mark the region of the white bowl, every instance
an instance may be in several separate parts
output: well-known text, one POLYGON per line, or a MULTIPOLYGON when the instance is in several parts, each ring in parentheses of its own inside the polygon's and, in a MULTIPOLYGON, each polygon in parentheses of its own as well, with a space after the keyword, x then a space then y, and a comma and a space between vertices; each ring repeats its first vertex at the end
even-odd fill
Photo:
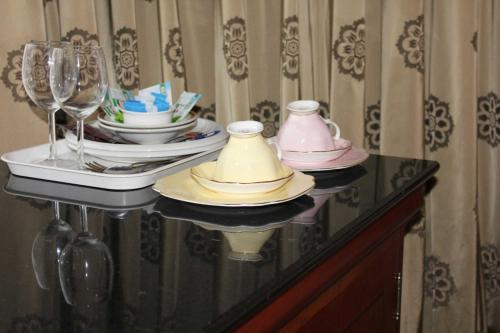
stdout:
POLYGON ((192 122, 182 126, 162 128, 160 129, 136 129, 120 128, 106 125, 102 123, 99 123, 99 126, 107 130, 112 131, 116 133, 121 137, 132 142, 144 145, 162 144, 169 140, 174 138, 190 130, 196 126, 196 122, 192 122))
POLYGON ((213 180, 213 174, 215 173, 216 163, 218 162, 207 162, 191 168, 191 175, 199 184, 208 189, 217 192, 221 192, 239 194, 243 194, 264 193, 273 191, 281 187, 291 180, 294 174, 293 170, 285 166, 287 170, 286 176, 272 181, 263 181, 247 183, 229 182, 222 182, 213 180))
POLYGON ((166 125, 172 123, 172 116, 174 109, 170 108, 169 110, 158 112, 140 112, 128 111, 120 107, 119 108, 123 115, 124 124, 157 127, 160 125, 166 125))
POLYGON ((281 150, 282 159, 292 161, 308 163, 326 162, 327 161, 334 160, 340 157, 350 150, 352 145, 350 141, 345 139, 340 138, 338 139, 334 139, 334 143, 336 148, 332 150, 322 151, 293 151, 281 150))
POLYGON ((185 119, 173 123, 149 125, 131 124, 120 123, 112 119, 107 116, 100 114, 97 116, 98 121, 106 125, 115 127, 133 129, 158 129, 168 127, 175 127, 180 126, 197 121, 198 119, 198 115, 194 113, 190 113, 185 119))

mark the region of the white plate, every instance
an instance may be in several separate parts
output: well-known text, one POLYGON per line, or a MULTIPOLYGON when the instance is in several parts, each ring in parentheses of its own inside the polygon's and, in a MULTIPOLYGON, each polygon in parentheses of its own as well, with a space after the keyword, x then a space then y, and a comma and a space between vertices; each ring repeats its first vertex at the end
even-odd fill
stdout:
POLYGON ((302 171, 322 171, 343 169, 355 166, 365 161, 369 156, 369 155, 365 150, 360 148, 353 147, 343 155, 337 159, 330 161, 314 163, 295 162, 295 161, 282 160, 282 163, 294 169, 302 171))
MULTIPOLYGON (((189 148, 210 146, 221 141, 225 141, 227 139, 228 135, 224 128, 218 124, 212 121, 204 119, 198 119, 197 125, 191 130, 194 132, 201 132, 206 133, 215 131, 219 131, 219 133, 213 136, 199 140, 165 144, 146 145, 130 144, 117 144, 105 143, 88 140, 84 141, 85 151, 88 148, 96 150, 116 152, 139 153, 139 156, 144 156, 144 154, 151 152, 164 152, 176 150, 179 151, 183 151, 189 148)), ((65 137, 68 143, 76 146, 77 138, 71 131, 67 131, 65 137)), ((93 126, 97 126, 97 122, 89 124, 93 126)))
POLYGON ((110 118, 101 114, 98 115, 98 120, 103 124, 114 127, 130 129, 157 129, 175 127, 180 126, 194 122, 198 119, 198 115, 190 113, 188 117, 178 122, 160 125, 141 125, 131 124, 119 123, 113 120, 109 119, 110 118))
MULTIPOLYGON (((129 163, 161 160, 166 158, 171 157, 195 154, 210 150, 221 150, 225 145, 225 140, 220 142, 206 147, 197 147, 187 148, 184 150, 179 150, 160 152, 145 153, 143 154, 137 153, 115 152, 85 149, 85 154, 107 161, 114 162, 129 163)), ((76 151, 76 145, 69 144, 70 150, 76 151)))
MULTIPOLYGON (((49 149, 47 144, 36 146, 7 153, 1 156, 1 159, 8 164, 10 171, 15 175, 72 184, 101 188, 117 190, 124 190, 142 188, 151 185, 158 179, 209 160, 213 160, 219 153, 220 149, 206 151, 193 156, 188 157, 177 162, 159 167, 152 170, 141 173, 129 174, 110 174, 96 173, 86 170, 75 170, 37 164, 35 161, 43 160, 47 157, 49 149)), ((56 146, 59 157, 65 159, 75 159, 76 155, 70 151, 64 140, 58 140, 56 146)))
MULTIPOLYGON (((212 136, 202 139, 177 143, 154 145, 122 144, 118 144, 104 143, 87 140, 85 140, 84 145, 85 153, 103 159, 114 161, 131 162, 163 159, 167 157, 199 153, 204 151, 222 148, 225 144, 228 136, 224 128, 212 121, 203 119, 198 119, 198 123, 192 131, 207 133, 215 131, 220 131, 212 136)), ((76 150, 76 137, 71 131, 67 131, 65 138, 71 149, 76 150)), ((95 123, 90 125, 97 126, 95 123)))
POLYGON ((196 182, 191 176, 190 170, 184 170, 176 174, 159 179, 152 188, 167 197, 178 200, 203 205, 229 207, 243 207, 271 205, 289 201, 299 197, 309 192, 314 186, 314 178, 298 171, 294 171, 294 175, 290 181, 277 190, 265 193, 253 194, 235 194, 214 192, 205 188, 196 182))
POLYGON ((129 141, 137 143, 142 145, 146 145, 163 144, 169 140, 177 137, 187 132, 196 126, 196 122, 192 122, 179 126, 173 127, 169 127, 157 129, 138 129, 120 128, 106 125, 102 123, 98 123, 100 127, 105 129, 117 133, 121 137, 129 141))
POLYGON ((124 133, 141 134, 154 134, 171 133, 175 132, 184 131, 195 127, 196 123, 192 122, 178 126, 172 127, 145 129, 125 128, 120 128, 112 126, 107 125, 99 122, 99 126, 106 129, 120 134, 124 133))

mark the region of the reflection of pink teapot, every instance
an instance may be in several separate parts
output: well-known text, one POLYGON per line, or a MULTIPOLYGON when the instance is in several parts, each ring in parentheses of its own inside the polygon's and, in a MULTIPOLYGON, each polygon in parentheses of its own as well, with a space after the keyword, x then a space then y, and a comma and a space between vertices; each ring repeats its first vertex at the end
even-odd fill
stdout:
POLYGON ((330 151, 336 149, 335 140, 340 138, 340 130, 337 124, 329 119, 322 118, 318 113, 319 103, 311 100, 300 100, 289 103, 287 107, 290 113, 287 119, 280 129, 277 138, 279 146, 282 150, 300 152, 319 152, 330 151), (335 135, 333 139, 328 126, 329 124, 335 128, 335 135))
POLYGON ((313 198, 314 202, 314 207, 306 211, 295 217, 292 221, 292 223, 301 224, 312 224, 316 223, 315 217, 318 212, 325 204, 330 197, 335 193, 340 192, 351 186, 349 185, 340 185, 335 187, 323 188, 316 188, 311 191, 308 195, 313 198))
POLYGON ((292 221, 292 223, 303 224, 313 224, 316 222, 315 217, 320 208, 324 205, 326 201, 330 198, 331 194, 325 193, 316 194, 310 193, 312 194, 308 194, 313 198, 314 202, 314 207, 295 217, 292 221))

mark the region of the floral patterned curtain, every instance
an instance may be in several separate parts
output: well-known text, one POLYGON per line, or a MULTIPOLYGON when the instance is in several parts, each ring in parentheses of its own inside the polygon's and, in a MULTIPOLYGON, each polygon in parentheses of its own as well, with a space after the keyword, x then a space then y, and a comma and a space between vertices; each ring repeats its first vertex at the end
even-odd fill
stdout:
MULTIPOLYGON (((314 99, 320 102, 322 115, 333 118, 341 127, 343 136, 374 153, 433 159, 440 162, 441 169, 426 202, 425 217, 406 238, 405 246, 402 331, 467 332, 499 328, 500 311, 500 207, 498 203, 500 154, 500 7, 495 0, 186 0, 38 0, 4 0, 0 5, 4 17, 15 18, 15 30, 9 20, 1 21, 0 62, 1 74, 0 95, 5 105, 0 113, 2 136, 0 152, 47 141, 45 115, 33 108, 22 87, 20 73, 23 45, 27 40, 62 39, 81 44, 100 43, 105 49, 112 83, 126 89, 137 89, 165 80, 172 80, 175 99, 184 89, 204 94, 200 107, 202 116, 222 123, 249 118, 264 122, 266 136, 275 135, 286 116, 285 104, 295 99, 314 99)), ((400 166, 401 178, 414 172, 411 163, 400 166)))

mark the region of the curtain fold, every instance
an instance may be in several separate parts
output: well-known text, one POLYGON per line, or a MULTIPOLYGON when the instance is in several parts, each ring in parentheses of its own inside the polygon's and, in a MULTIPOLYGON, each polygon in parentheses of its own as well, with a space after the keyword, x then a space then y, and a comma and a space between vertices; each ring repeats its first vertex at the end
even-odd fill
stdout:
POLYGON ((37 143, 48 142, 47 114, 33 105, 22 86, 21 76, 22 60, 24 45, 27 41, 45 39, 46 24, 44 14, 44 6, 39 2, 33 3, 28 0, 23 1, 13 1, 3 2, 0 6, 4 17, 14 17, 20 22, 27 22, 31 24, 17 24, 14 33, 8 33, 13 31, 11 20, 0 21, 0 28, 7 33, 3 34, 0 44, 1 52, 0 56, 1 80, 0 98, 5 102, 0 115, 0 128, 2 135, 0 142, 0 151, 3 153, 13 149, 37 143), (23 133, 30 133, 29 136, 19 134, 23 133))
POLYGON ((424 125, 425 135, 425 158, 439 161, 442 170, 439 174, 437 183, 428 196, 429 205, 426 210, 427 222, 424 292, 427 296, 424 306, 424 331, 429 330, 442 331, 446 330, 470 332, 475 330, 476 282, 476 271, 470 267, 477 267, 477 226, 474 212, 476 197, 476 136, 475 55, 470 39, 475 30, 475 8, 474 2, 466 1, 427 1, 425 15, 430 16, 429 55, 426 92, 424 125))
POLYGON ((366 37, 365 0, 355 0, 351 1, 333 1, 332 31, 331 78, 331 87, 332 117, 342 130, 342 136, 350 139, 355 146, 363 146, 363 137, 365 100, 364 96, 366 89, 365 83, 366 51, 365 41, 366 37))
POLYGON ((500 3, 493 1, 482 1, 477 5, 479 14, 482 19, 478 21, 477 30, 471 40, 477 53, 477 117, 477 135, 479 139, 477 145, 477 203, 476 210, 479 229, 478 261, 481 296, 479 309, 484 309, 479 315, 481 327, 489 327, 500 331, 500 289, 499 270, 500 246, 499 242, 500 228, 499 222, 500 208, 498 201, 500 194, 500 181, 498 175, 498 171, 500 167, 500 159, 499 155, 500 137, 499 123, 500 119, 500 65, 497 60, 500 55, 500 24, 500 3))
POLYGON ((300 98, 299 92, 300 88, 299 84, 300 68, 300 24, 299 17, 298 0, 284 0, 282 3, 281 15, 280 56, 281 60, 280 65, 280 103, 279 124, 282 124, 288 115, 286 108, 287 103, 300 98))
MULTIPOLYGON (((342 136, 373 153, 437 160, 441 166, 432 189, 426 198, 424 217, 405 238, 405 248, 401 331, 406 332, 468 332, 500 329, 500 206, 498 202, 500 191, 500 71, 500 6, 496 0, 212 0, 117 0, 57 1, 4 0, 0 5, 5 17, 14 17, 18 23, 13 30, 6 19, 1 23, 0 60, 1 75, 0 94, 5 106, 0 112, 1 152, 47 141, 46 114, 34 107, 23 90, 20 73, 23 46, 28 40, 63 39, 78 44, 100 44, 104 47, 112 86, 135 90, 166 80, 172 81, 174 100, 184 90, 202 93, 200 116, 226 124, 234 120, 254 119, 264 123, 264 136, 274 136, 287 116, 286 105, 297 98, 319 100, 321 115, 335 120, 341 126, 342 136)), ((414 173, 415 164, 407 163, 399 167, 401 175, 414 173)), ((279 252, 284 260, 295 256, 296 248, 279 252)), ((169 286, 178 282, 168 280, 169 286)))

